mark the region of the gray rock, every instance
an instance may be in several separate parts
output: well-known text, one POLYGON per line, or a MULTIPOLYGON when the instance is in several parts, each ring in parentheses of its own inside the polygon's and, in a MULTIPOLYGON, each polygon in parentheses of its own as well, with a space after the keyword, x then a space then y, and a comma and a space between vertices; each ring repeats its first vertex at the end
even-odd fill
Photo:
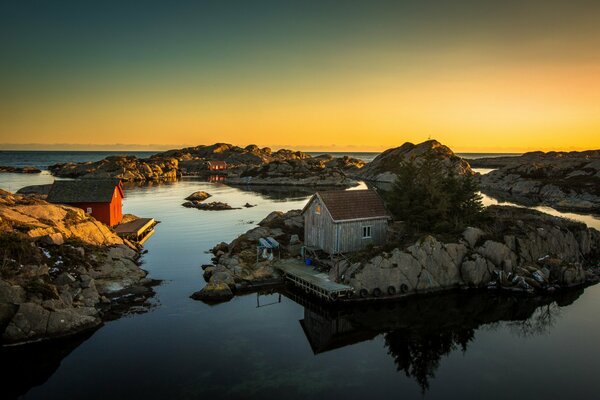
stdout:
POLYGON ((467 227, 463 233, 462 234, 463 238, 464 238, 471 248, 474 248, 478 242, 485 234, 481 229, 472 227, 467 227))
POLYGON ((0 303, 16 304, 20 304, 26 301, 26 293, 24 289, 20 286, 16 285, 12 285, 8 282, 0 280, 0 303))
POLYGON ((18 310, 6 328, 3 335, 3 340, 8 343, 21 342, 35 340, 45 337, 50 312, 39 305, 34 303, 28 302, 20 305, 18 310))
MULTIPOLYGON (((52 337, 57 337, 71 335, 97 326, 101 324, 101 319, 79 313, 72 310, 57 310, 50 313, 48 320, 46 332, 45 336, 52 337)), ((89 312, 89 308, 85 311, 89 312)))

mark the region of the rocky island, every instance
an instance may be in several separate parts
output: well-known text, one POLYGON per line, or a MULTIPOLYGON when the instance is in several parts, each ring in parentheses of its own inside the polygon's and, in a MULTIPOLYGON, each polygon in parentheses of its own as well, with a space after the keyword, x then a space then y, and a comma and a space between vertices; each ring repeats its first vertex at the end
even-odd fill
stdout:
POLYGON ((583 212, 600 212, 600 150, 579 152, 532 152, 516 157, 502 157, 473 160, 472 165, 497 169, 480 177, 481 188, 486 191, 506 196, 512 200, 519 201, 523 199, 530 202, 548 205, 558 209, 583 212))
POLYGON ((117 178, 123 181, 161 181, 178 179, 182 176, 198 176, 207 178, 216 174, 223 177, 231 184, 256 185, 277 185, 338 186, 349 187, 358 183, 349 177, 366 164, 362 161, 348 156, 338 158, 328 155, 314 157, 302 152, 283 149, 277 151, 252 145, 241 147, 223 143, 218 143, 211 145, 204 145, 158 153, 146 159, 139 159, 134 156, 111 156, 96 162, 54 164, 48 170, 57 177, 93 179, 104 178, 117 178), (211 170, 209 164, 212 160, 226 162, 226 169, 215 171, 211 170))
POLYGON ((0 173, 15 173, 30 174, 34 174, 41 173, 41 170, 35 167, 28 166, 24 167, 1 166, 0 166, 0 173))
POLYGON ((55 176, 67 178, 98 179, 115 178, 125 182, 163 181, 176 180, 181 176, 178 165, 178 160, 174 158, 164 157, 160 158, 156 157, 145 159, 140 159, 134 156, 120 156, 109 156, 102 160, 95 162, 69 163, 57 164, 49 166, 49 171, 55 176))
MULTIPOLYGON (((396 242, 392 241, 385 246, 350 255, 329 271, 330 279, 352 285, 357 298, 384 298, 462 288, 498 288, 528 292, 539 290, 549 291, 597 282, 600 263, 600 232, 583 224, 522 208, 492 205, 485 210, 485 222, 478 227, 470 227, 451 240, 443 235, 427 235, 413 242, 402 243, 406 238, 396 242)), ((222 243, 213 248, 214 266, 205 267, 205 278, 208 283, 194 298, 206 300, 221 300, 231 298, 236 290, 251 285, 280 278, 273 262, 264 260, 257 263, 256 248, 259 238, 272 236, 282 244, 282 258, 299 258, 304 234, 304 222, 300 210, 293 210, 286 213, 273 212, 253 228, 230 243, 222 243)))
POLYGON ((147 299, 154 294, 151 287, 155 283, 146 278, 146 272, 139 267, 139 253, 127 245, 107 227, 77 208, 49 203, 33 196, 14 194, 0 190, 0 335, 2 344, 20 344, 72 335, 97 328, 106 320, 128 312, 141 311, 147 306, 147 299))

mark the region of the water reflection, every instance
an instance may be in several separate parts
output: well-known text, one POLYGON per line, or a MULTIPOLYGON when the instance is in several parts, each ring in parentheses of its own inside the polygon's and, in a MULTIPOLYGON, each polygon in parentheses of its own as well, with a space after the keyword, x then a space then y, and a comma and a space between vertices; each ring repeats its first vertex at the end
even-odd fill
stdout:
POLYGON ((0 347, 0 359, 5 367, 0 380, 3 399, 21 398, 30 388, 44 384, 59 368, 63 359, 90 337, 94 332, 89 332, 84 334, 69 338, 33 344, 27 346, 5 347, 0 347))
POLYGON ((571 304, 583 293, 583 289, 575 289, 553 297, 541 296, 520 296, 470 291, 423 297, 414 297, 401 302, 336 308, 328 307, 311 301, 294 293, 285 293, 293 300, 304 306, 304 318, 299 322, 315 355, 358 343, 383 335, 387 352, 393 359, 398 371, 415 380, 423 392, 427 390, 443 358, 456 351, 466 352, 479 329, 495 330, 504 325, 508 326, 513 334, 520 336, 535 336, 549 333, 560 314, 561 308, 571 304))

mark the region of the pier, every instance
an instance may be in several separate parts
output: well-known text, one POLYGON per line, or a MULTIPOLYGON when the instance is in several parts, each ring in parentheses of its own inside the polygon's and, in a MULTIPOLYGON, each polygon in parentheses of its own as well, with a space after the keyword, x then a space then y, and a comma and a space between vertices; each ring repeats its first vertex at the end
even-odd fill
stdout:
POLYGON ((128 240, 141 245, 154 233, 154 227, 157 222, 152 218, 140 218, 132 221, 120 224, 115 227, 114 230, 117 235, 128 240))
POLYGON ((306 265, 298 260, 288 260, 277 261, 273 266, 283 274, 285 280, 289 282, 301 290, 307 293, 315 296, 327 301, 336 301, 350 296, 355 292, 351 286, 335 282, 330 279, 328 274, 314 270, 314 268, 306 265))

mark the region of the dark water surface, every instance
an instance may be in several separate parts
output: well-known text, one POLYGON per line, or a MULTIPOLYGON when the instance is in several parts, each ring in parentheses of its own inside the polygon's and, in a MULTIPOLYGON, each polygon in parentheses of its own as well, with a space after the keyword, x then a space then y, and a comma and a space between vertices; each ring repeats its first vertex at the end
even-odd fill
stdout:
MULTIPOLYGON (((210 306, 189 299, 189 295, 204 285, 200 265, 211 260, 206 251, 219 241, 229 241, 250 228, 271 211, 301 208, 309 197, 306 192, 289 193, 235 189, 224 185, 187 179, 169 184, 126 188, 124 211, 161 220, 153 237, 145 244, 149 252, 142 259, 151 277, 165 281, 156 288, 155 308, 150 312, 109 322, 90 336, 24 350, 16 349, 0 352, 0 359, 12 372, 2 375, 1 391, 9 398, 21 395, 26 399, 132 399, 270 398, 303 399, 475 398, 586 399, 599 397, 600 322, 597 317, 600 306, 600 286, 568 292, 558 298, 497 296, 488 293, 464 292, 410 299, 399 303, 338 309, 323 307, 289 293, 237 297, 228 303, 210 306), (182 199, 197 189, 214 194, 212 199, 239 206, 247 202, 258 205, 254 208, 216 212, 203 211, 181 207, 182 199)), ((0 188, 52 181, 49 175, 27 176, 4 174, 0 176, 0 188)), ((594 217, 574 215, 599 227, 594 217)))

